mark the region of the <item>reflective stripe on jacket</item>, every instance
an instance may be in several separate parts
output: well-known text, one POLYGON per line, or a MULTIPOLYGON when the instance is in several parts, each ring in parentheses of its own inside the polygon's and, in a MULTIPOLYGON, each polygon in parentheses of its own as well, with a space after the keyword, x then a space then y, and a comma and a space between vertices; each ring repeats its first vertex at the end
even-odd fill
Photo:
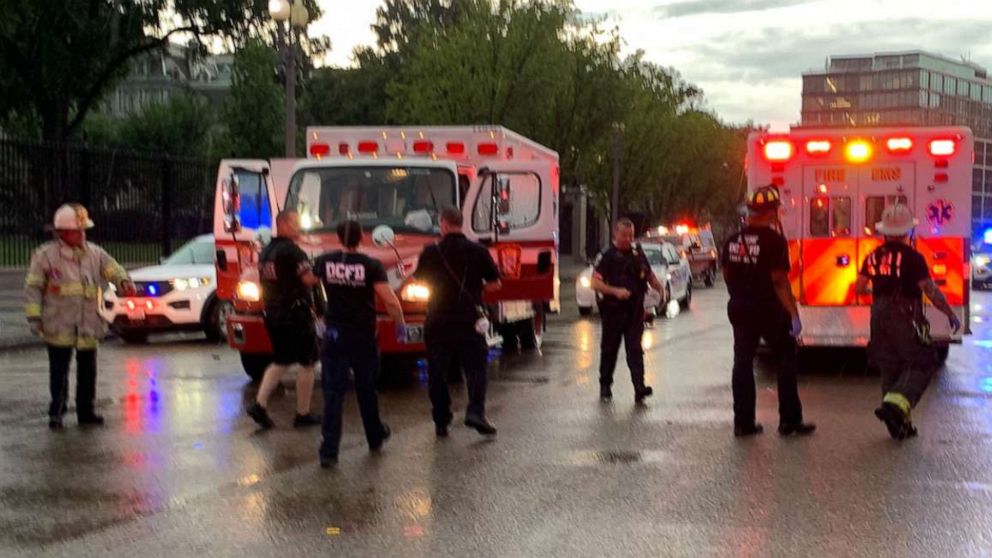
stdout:
POLYGON ((104 250, 95 244, 87 243, 82 248, 73 248, 60 241, 53 241, 43 245, 34 252, 25 281, 24 293, 26 317, 30 320, 40 319, 43 337, 48 344, 63 347, 75 347, 79 349, 94 349, 106 331, 107 325, 99 314, 103 284, 109 282, 118 284, 128 279, 126 271, 104 250))

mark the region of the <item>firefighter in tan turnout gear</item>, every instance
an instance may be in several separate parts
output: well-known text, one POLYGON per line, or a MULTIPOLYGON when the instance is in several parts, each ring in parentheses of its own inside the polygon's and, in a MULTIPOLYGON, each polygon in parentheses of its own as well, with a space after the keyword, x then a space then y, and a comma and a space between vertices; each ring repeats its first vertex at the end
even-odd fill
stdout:
POLYGON ((135 289, 123 267, 99 246, 87 242, 85 230, 94 226, 85 208, 77 204, 65 204, 55 212, 54 223, 57 239, 41 246, 34 252, 25 281, 25 311, 32 333, 42 338, 48 346, 51 402, 49 410, 49 428, 62 429, 62 418, 66 410, 69 365, 75 349, 77 366, 76 413, 80 425, 102 425, 105 419, 94 412, 96 373, 96 349, 107 328, 98 311, 103 283, 115 283, 123 296, 133 294, 135 289))

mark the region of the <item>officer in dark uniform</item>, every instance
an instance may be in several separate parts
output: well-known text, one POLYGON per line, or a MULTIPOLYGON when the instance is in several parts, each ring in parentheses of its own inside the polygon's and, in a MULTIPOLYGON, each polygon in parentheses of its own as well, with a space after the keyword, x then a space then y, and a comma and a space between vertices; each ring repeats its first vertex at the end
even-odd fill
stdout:
POLYGON ((282 376, 292 366, 299 365, 296 379, 297 397, 297 413, 293 423, 296 428, 320 424, 320 418, 309 412, 314 381, 314 368, 318 355, 314 308, 311 288, 318 283, 307 256, 295 243, 301 234, 298 212, 286 209, 277 216, 277 235, 263 250, 259 259, 260 281, 265 302, 264 323, 273 347, 273 362, 266 370, 257 394, 256 403, 246 411, 262 428, 271 428, 274 424, 266 409, 269 397, 279 384, 282 376))
POLYGON ((390 429, 381 421, 375 387, 379 366, 375 301, 377 297, 400 329, 405 325, 401 305, 389 283, 384 267, 380 261, 358 252, 358 247, 363 235, 362 227, 357 221, 349 220, 338 225, 337 233, 344 249, 323 255, 316 260, 315 269, 327 292, 327 306, 324 314, 327 327, 322 351, 322 385, 324 396, 323 441, 319 451, 321 467, 328 467, 337 461, 341 435, 343 397, 349 383, 349 369, 353 371, 356 393, 368 445, 371 451, 378 451, 390 434, 390 429))
POLYGON ((464 372, 469 401, 464 423, 484 435, 494 436, 498 431, 485 415, 485 402, 487 383, 487 361, 488 347, 483 326, 489 326, 481 321, 482 292, 498 290, 501 286, 499 271, 487 248, 466 238, 462 231, 462 214, 457 208, 447 208, 441 212, 440 225, 442 238, 439 243, 426 246, 420 256, 414 278, 426 283, 430 289, 425 326, 425 339, 428 360, 429 390, 437 437, 446 437, 453 417, 450 408, 451 402, 447 379, 452 367, 460 365, 464 372))
POLYGON ((885 243, 865 258, 855 289, 861 295, 872 294, 870 357, 880 370, 883 402, 875 411, 876 417, 885 423, 892 438, 900 440, 917 434, 910 414, 924 393, 938 365, 936 350, 929 338, 929 325, 924 314, 922 301, 924 293, 946 317, 955 334, 961 327, 960 321, 931 277, 926 259, 909 245, 909 235, 917 224, 910 209, 905 204, 895 204, 885 209, 876 230, 885 237, 885 243))
POLYGON ((816 429, 815 424, 803 422, 802 409, 797 386, 797 339, 802 327, 788 275, 790 268, 788 244, 784 236, 778 232, 781 228, 778 213, 781 203, 779 192, 775 185, 760 187, 750 196, 747 205, 750 214, 746 226, 726 242, 722 257, 723 273, 730 296, 728 312, 734 335, 734 360, 732 382, 734 405, 734 435, 739 437, 760 434, 764 428, 755 421, 756 393, 753 364, 759 342, 763 338, 777 358, 778 393, 780 421, 778 430, 781 435, 808 435, 816 429))
POLYGON ((664 287, 655 276, 645 255, 638 245, 634 245, 634 223, 625 217, 614 224, 612 246, 599 255, 594 265, 591 287, 602 295, 599 304, 602 322, 600 374, 600 395, 603 400, 612 398, 612 382, 621 341, 624 342, 627 361, 635 391, 635 400, 638 404, 653 394, 652 388, 645 385, 642 340, 644 328, 644 300, 648 284, 660 293, 664 293, 664 287))

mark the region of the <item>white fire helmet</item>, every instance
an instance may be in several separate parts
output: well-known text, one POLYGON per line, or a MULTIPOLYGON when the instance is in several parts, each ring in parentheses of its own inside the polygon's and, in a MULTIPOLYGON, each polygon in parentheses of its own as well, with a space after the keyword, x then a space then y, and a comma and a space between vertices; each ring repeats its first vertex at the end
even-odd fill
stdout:
POLYGON ((88 212, 85 207, 79 204, 64 204, 58 208, 54 216, 54 228, 57 230, 85 230, 94 227, 93 221, 89 217, 88 212))

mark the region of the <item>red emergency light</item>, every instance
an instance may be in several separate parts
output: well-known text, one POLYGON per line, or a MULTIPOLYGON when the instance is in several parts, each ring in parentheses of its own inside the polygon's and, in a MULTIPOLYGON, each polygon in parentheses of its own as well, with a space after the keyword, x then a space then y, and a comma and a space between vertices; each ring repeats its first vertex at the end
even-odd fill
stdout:
POLYGON ((792 142, 787 140, 768 140, 763 147, 763 153, 766 159, 771 162, 785 162, 791 159, 794 153, 794 148, 792 142))
POLYGON ((496 143, 481 143, 477 145, 478 154, 481 156, 494 156, 498 154, 499 148, 496 143))
POLYGON ((463 155, 465 152, 465 144, 461 142, 448 142, 446 145, 446 150, 449 155, 463 155))
POLYGON ((374 154, 378 153, 379 147, 379 143, 376 141, 362 141, 358 143, 358 152, 364 154, 374 154))
POLYGON ((811 140, 806 142, 806 152, 812 156, 816 156, 825 155, 829 153, 832 147, 830 141, 826 140, 811 140))
POLYGON ((894 137, 887 139, 886 144, 887 149, 890 154, 896 154, 907 153, 912 150, 914 144, 912 139, 907 137, 894 137))
POLYGON ((954 155, 956 148, 956 144, 954 140, 950 139, 936 139, 929 142, 929 151, 932 156, 940 156, 945 157, 954 155))
POLYGON ((327 156, 330 154, 330 145, 325 143, 316 143, 310 145, 309 151, 310 155, 319 158, 327 156))
POLYGON ((413 149, 414 153, 419 154, 428 154, 434 152, 434 146, 433 142, 425 140, 418 140, 413 143, 413 149))
POLYGON ((344 156, 346 156, 350 154, 350 147, 348 143, 342 142, 343 143, 339 143, 338 149, 339 155, 344 156))

